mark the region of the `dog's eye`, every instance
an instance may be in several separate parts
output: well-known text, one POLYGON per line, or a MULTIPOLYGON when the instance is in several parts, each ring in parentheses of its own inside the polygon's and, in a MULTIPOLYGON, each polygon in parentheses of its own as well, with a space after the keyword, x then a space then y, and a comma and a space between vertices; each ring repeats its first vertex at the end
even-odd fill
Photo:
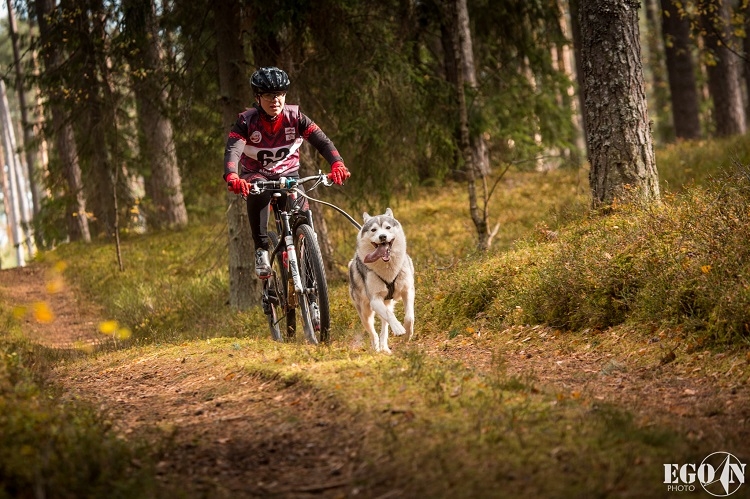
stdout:
POLYGON ((386 230, 390 230, 391 228, 391 226, 387 226, 386 229, 386 230))
POLYGON ((376 232, 377 229, 376 228, 372 228, 371 231, 371 232, 375 233, 373 232, 376 232))

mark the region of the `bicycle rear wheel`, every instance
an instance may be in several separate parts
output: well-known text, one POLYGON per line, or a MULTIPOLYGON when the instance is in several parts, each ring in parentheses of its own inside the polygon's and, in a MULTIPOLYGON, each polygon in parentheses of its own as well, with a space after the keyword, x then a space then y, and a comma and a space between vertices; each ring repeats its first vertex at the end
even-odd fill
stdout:
MULTIPOLYGON (((284 265, 283 252, 278 252, 272 263, 272 276, 264 281, 262 303, 264 312, 267 318, 272 338, 276 341, 283 342, 285 338, 294 338, 296 331, 296 317, 295 308, 290 306, 287 292, 288 274, 286 266, 284 265)), ((270 243, 272 248, 276 247, 279 238, 274 232, 269 232, 270 243)))
POLYGON ((315 233, 309 225, 302 223, 295 228, 295 235, 297 255, 302 283, 304 291, 299 298, 303 327, 307 339, 310 343, 329 342, 330 316, 327 282, 322 257, 315 233))

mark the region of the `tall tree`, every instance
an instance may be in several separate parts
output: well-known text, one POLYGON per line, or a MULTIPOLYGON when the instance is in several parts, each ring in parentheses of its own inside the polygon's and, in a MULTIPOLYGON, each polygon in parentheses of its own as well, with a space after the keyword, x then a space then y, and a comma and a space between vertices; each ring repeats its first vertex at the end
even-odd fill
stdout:
POLYGON ((90 242, 90 234, 81 174, 73 128, 70 123, 70 116, 64 105, 64 89, 61 66, 63 61, 60 51, 61 45, 53 31, 59 26, 59 12, 55 5, 56 0, 35 0, 34 6, 39 27, 40 46, 45 72, 42 82, 48 96, 48 108, 52 119, 47 121, 45 133, 52 137, 55 143, 55 151, 62 169, 67 189, 66 217, 70 240, 90 242))
MULTIPOLYGON (((457 14, 456 21, 460 35, 459 39, 460 63, 468 99, 467 104, 467 110, 470 116, 473 112, 481 114, 482 110, 482 102, 474 60, 472 35, 467 0, 458 0, 456 6, 457 14)), ((490 173, 488 150, 483 135, 483 130, 477 126, 469 128, 469 137, 475 170, 484 177, 490 173)))
POLYGON ((654 134, 658 141, 666 142, 671 140, 674 134, 670 112, 669 98, 665 62, 664 49, 662 45, 661 24, 661 18, 659 11, 658 0, 644 0, 644 10, 646 17, 646 31, 645 35, 646 49, 645 65, 650 68, 651 82, 651 93, 653 105, 650 115, 655 123, 654 134))
POLYGON ((469 104, 466 96, 471 90, 471 82, 466 81, 466 49, 471 47, 469 26, 468 19, 462 19, 462 10, 467 17, 465 0, 444 0, 443 11, 444 32, 446 36, 446 66, 453 69, 447 72, 456 79, 451 82, 455 87, 458 130, 458 149, 460 153, 469 193, 470 214, 478 236, 477 248, 482 251, 489 249, 493 235, 488 228, 488 202, 486 176, 481 170, 481 154, 472 143, 469 122, 469 104), (478 188, 483 188, 484 194, 481 207, 477 192, 478 188))
POLYGON ((662 35, 664 40, 667 75, 670 93, 673 122, 676 137, 684 139, 696 139, 701 137, 701 128, 698 96, 695 69, 693 61, 692 50, 695 45, 691 38, 690 22, 684 9, 677 5, 676 0, 661 0, 662 14, 662 35))
POLYGON ((647 108, 638 25, 639 0, 580 0, 583 79, 586 122, 590 154, 590 182, 594 207, 606 207, 618 200, 634 200, 644 202, 659 201, 659 185, 647 108))
POLYGON ((581 48, 582 44, 581 37, 580 0, 568 0, 571 20, 571 31, 575 63, 576 81, 578 90, 576 93, 578 101, 578 107, 580 110, 580 120, 585 147, 586 157, 591 157, 591 153, 588 148, 587 128, 585 122, 584 101, 585 103, 583 83, 583 69, 581 53, 581 48))
MULTIPOLYGON (((241 27, 242 15, 240 0, 226 0, 214 4, 214 15, 216 39, 216 51, 219 70, 220 100, 223 119, 223 130, 227 133, 241 111, 251 100, 251 95, 241 27)), ((241 310, 260 304, 260 282, 254 274, 253 244, 250 232, 246 204, 243 199, 229 192, 226 197, 229 205, 227 213, 229 236, 229 264, 230 306, 241 310)), ((217 173, 222 171, 219 163, 217 173)))
POLYGON ((120 168, 122 159, 117 140, 118 124, 116 113, 118 104, 111 81, 111 70, 104 24, 107 14, 102 0, 88 0, 81 2, 74 0, 62 0, 61 5, 69 25, 68 40, 71 54, 66 63, 70 70, 79 71, 79 77, 70 80, 75 101, 80 110, 75 125, 79 156, 87 167, 84 172, 87 205, 94 215, 91 225, 95 232, 112 237, 116 226, 115 201, 115 179, 121 179, 122 183, 117 190, 127 194, 126 175, 114 172, 116 168, 120 168))
POLYGON ((181 177, 177 162, 172 124, 167 111, 166 83, 161 55, 161 48, 154 4, 153 0, 125 0, 123 4, 127 34, 130 44, 126 52, 129 60, 138 113, 139 135, 142 156, 147 164, 146 186, 147 194, 153 204, 153 209, 148 218, 148 222, 158 228, 180 228, 187 225, 188 219, 181 186, 181 177))
POLYGON ((740 79, 741 73, 737 47, 737 43, 732 34, 730 23, 730 8, 724 0, 699 0, 699 8, 700 24, 706 51, 706 61, 709 91, 713 102, 713 113, 716 136, 726 136, 742 134, 747 130, 740 79))
POLYGON ((20 163, 16 149, 14 134, 14 129, 11 119, 6 90, 5 82, 0 79, 0 123, 3 135, 3 149, 5 153, 5 163, 7 167, 7 179, 3 166, 3 176, 4 194, 8 196, 9 209, 6 213, 8 217, 8 222, 11 227, 12 239, 16 254, 16 261, 18 266, 25 266, 26 260, 26 254, 24 250, 24 246, 28 239, 28 226, 24 204, 26 193, 20 163))
POLYGON ((25 75, 22 67, 18 36, 18 32, 16 20, 13 7, 12 0, 7 0, 8 18, 8 22, 11 39, 16 77, 16 91, 18 95, 22 129, 22 135, 19 142, 21 149, 24 150, 25 154, 31 193, 33 217, 39 213, 41 191, 38 185, 36 172, 38 165, 36 150, 33 146, 34 139, 33 132, 33 127, 30 121, 26 100, 25 75))

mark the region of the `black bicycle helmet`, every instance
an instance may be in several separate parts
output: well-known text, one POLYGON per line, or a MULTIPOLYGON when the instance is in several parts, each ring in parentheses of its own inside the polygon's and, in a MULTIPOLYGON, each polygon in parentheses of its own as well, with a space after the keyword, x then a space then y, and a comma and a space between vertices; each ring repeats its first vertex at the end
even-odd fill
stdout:
POLYGON ((273 92, 282 92, 287 91, 290 85, 290 81, 286 72, 276 67, 262 67, 255 71, 250 78, 250 83, 255 94, 259 94, 273 92))

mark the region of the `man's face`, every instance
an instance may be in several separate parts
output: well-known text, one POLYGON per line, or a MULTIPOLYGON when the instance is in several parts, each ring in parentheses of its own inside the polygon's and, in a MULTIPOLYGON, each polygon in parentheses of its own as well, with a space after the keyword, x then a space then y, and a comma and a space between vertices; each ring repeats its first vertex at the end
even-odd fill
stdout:
POLYGON ((264 93, 255 97, 265 112, 272 117, 276 117, 282 112, 285 102, 286 92, 275 92, 271 93, 264 93))

